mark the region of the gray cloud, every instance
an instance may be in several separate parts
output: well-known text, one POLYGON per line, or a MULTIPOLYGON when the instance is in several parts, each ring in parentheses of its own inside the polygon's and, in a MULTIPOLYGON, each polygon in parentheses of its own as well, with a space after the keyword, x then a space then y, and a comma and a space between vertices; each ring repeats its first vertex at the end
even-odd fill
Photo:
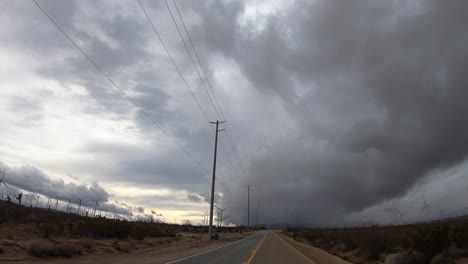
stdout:
POLYGON ((202 202, 203 198, 203 196, 202 198, 199 194, 191 193, 193 194, 188 194, 187 196, 190 201, 198 203, 202 202))
MULTIPOLYGON (((77 197, 82 199, 82 207, 94 208, 96 200, 100 205, 99 209, 103 211, 124 213, 128 214, 129 210, 129 206, 125 204, 121 204, 110 201, 111 194, 97 183, 93 183, 89 186, 82 184, 66 183, 60 179, 52 179, 38 168, 31 166, 24 166, 14 167, 8 166, 4 163, 0 161, 0 167, 5 170, 5 180, 9 189, 1 190, 15 196, 21 192, 25 194, 28 193, 35 196, 40 195, 53 199, 53 205, 56 199, 61 202, 68 202, 69 199, 74 203, 78 203, 77 197)), ((43 198, 41 204, 45 204, 48 198, 43 198)))
MULTIPOLYGON (((350 219, 377 206, 388 208, 388 203, 410 195, 415 204, 426 194, 418 189, 431 174, 444 172, 465 162, 468 147, 466 119, 468 112, 466 102, 468 80, 464 71, 468 65, 468 39, 464 37, 467 3, 463 1, 365 1, 297 1, 272 13, 259 13, 260 19, 254 19, 246 14, 250 1, 206 1, 202 3, 180 2, 180 7, 235 136, 247 173, 246 179, 238 179, 220 149, 216 202, 230 208, 230 222, 245 224, 247 184, 252 186, 252 208, 260 200, 263 222, 283 222, 285 208, 294 216, 319 225, 337 219, 350 219)), ((109 163, 62 160, 74 175, 96 175, 104 181, 131 183, 135 186, 162 186, 186 190, 188 201, 199 203, 209 202, 210 173, 199 169, 100 75, 34 7, 24 3, 14 3, 2 11, 14 24, 0 37, 6 48, 31 54, 32 60, 43 62, 30 73, 56 82, 65 90, 76 84, 84 87, 88 94, 75 96, 84 113, 97 117, 128 121, 126 129, 145 144, 132 145, 112 141, 100 142, 101 138, 82 142, 71 151, 79 156, 86 155, 109 163)), ((135 3, 73 2, 69 6, 40 1, 51 15, 124 90, 205 166, 211 164, 213 139, 209 126, 180 79, 135 3)), ((183 73, 211 120, 215 118, 164 5, 144 2, 183 73)), ((23 176, 15 183, 48 194, 47 188, 63 187, 72 193, 81 192, 87 195, 106 191, 94 186, 68 185, 61 181, 51 181, 39 171, 25 166, 27 172, 36 175, 37 186, 30 186, 23 176)), ((8 97, 9 113, 31 120, 46 119, 41 101, 34 98, 8 97)), ((224 134, 220 138, 230 157, 235 157, 224 134)), ((142 214, 146 209, 119 205, 142 214)), ((430 178, 440 184, 448 176, 430 178)))
POLYGON ((193 30, 206 49, 215 50, 234 60, 255 88, 266 96, 275 96, 283 102, 296 128, 282 128, 293 135, 271 142, 265 134, 267 145, 265 153, 251 157, 249 172, 261 198, 281 208, 292 207, 305 211, 309 217, 320 221, 362 209, 389 198, 402 195, 431 170, 447 168, 463 161, 467 153, 468 142, 465 136, 468 128, 463 122, 468 112, 463 98, 467 96, 465 87, 468 80, 461 70, 467 66, 467 40, 461 37, 467 19, 461 11, 467 7, 464 1, 445 3, 435 1, 421 1, 421 6, 411 6, 410 1, 386 2, 364 1, 359 2, 321 1, 310 2, 298 1, 283 14, 268 17, 266 27, 255 35, 236 23, 243 12, 242 8, 231 8, 231 15, 221 18, 206 15, 221 4, 211 2, 208 7, 195 9, 200 13, 201 22, 193 26, 193 30), (212 31, 229 34, 225 38, 229 43, 220 42, 210 37, 212 31))

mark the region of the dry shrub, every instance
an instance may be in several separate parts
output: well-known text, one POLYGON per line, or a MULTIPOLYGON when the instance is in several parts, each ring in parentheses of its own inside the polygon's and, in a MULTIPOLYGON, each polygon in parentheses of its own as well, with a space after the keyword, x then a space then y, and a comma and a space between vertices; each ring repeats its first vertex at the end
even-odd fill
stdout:
POLYGON ((74 255, 78 255, 82 254, 83 250, 83 246, 69 242, 65 242, 58 245, 51 251, 51 255, 53 256, 70 258, 74 255))
POLYGON ((42 233, 44 237, 44 238, 48 238, 50 234, 51 234, 53 230, 52 226, 46 223, 40 223, 39 225, 38 223, 38 228, 42 233))
POLYGON ((28 253, 34 256, 39 257, 44 257, 50 254, 54 248, 54 245, 50 242, 46 240, 34 240, 29 243, 27 249, 28 249, 28 253))
POLYGON ((379 255, 385 251, 387 246, 386 240, 384 236, 376 234, 365 236, 361 239, 360 244, 360 248, 364 249, 367 254, 368 258, 375 260, 379 259, 379 255))
POLYGON ((128 252, 133 251, 135 248, 135 246, 131 243, 127 241, 120 241, 116 243, 116 249, 120 250, 118 251, 128 252))
POLYGON ((95 241, 93 239, 89 238, 81 238, 78 243, 84 247, 84 248, 88 250, 92 250, 93 249, 95 245, 95 241))
POLYGON ((146 227, 145 229, 145 226, 140 225, 136 225, 131 229, 130 234, 130 236, 138 240, 143 240, 145 236, 146 236, 148 231, 146 227))
POLYGON ((430 263, 433 264, 452 264, 456 263, 452 259, 447 256, 443 254, 439 254, 432 258, 430 263))
POLYGON ((419 228, 416 232, 414 232, 412 236, 413 242, 413 248, 418 251, 428 256, 433 256, 442 251, 450 246, 449 230, 447 226, 437 226, 423 227, 419 228))

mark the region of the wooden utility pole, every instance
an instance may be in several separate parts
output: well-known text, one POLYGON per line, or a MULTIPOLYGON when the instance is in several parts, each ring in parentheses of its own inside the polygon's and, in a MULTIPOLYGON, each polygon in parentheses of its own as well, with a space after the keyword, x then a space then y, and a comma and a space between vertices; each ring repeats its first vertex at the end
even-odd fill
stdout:
POLYGON ((256 222, 256 226, 258 229, 259 217, 259 210, 260 202, 257 203, 257 207, 256 222))
POLYGON ((216 164, 217 154, 217 150, 218 132, 226 130, 224 129, 218 129, 219 125, 219 124, 224 123, 226 122, 217 120, 216 122, 209 122, 216 125, 215 141, 214 152, 213 168, 212 175, 212 180, 211 197, 210 210, 209 231, 209 237, 210 241, 213 237, 212 238, 213 226, 212 228, 213 222, 213 213, 214 205, 215 185, 216 164))
POLYGON ((248 213, 247 216, 248 220, 247 222, 247 226, 250 227, 250 185, 248 185, 248 205, 247 209, 248 213))

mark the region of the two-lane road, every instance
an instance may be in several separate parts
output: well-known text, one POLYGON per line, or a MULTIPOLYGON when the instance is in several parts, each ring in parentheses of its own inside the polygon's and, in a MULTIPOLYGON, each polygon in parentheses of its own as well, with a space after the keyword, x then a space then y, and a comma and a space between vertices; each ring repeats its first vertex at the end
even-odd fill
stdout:
POLYGON ((264 263, 273 264, 293 263, 302 264, 312 264, 316 263, 310 260, 294 248, 281 238, 279 236, 276 232, 271 231, 266 234, 264 241, 262 241, 260 246, 257 251, 253 255, 250 263, 255 264, 266 264, 264 263))
POLYGON ((237 264, 241 264, 247 261, 251 255, 252 252, 256 249, 258 245, 264 238, 267 232, 266 230, 262 232, 258 232, 251 236, 247 237, 243 239, 227 245, 202 253, 178 260, 167 263, 168 264, 197 264, 214 263, 237 264))
POLYGON ((167 263, 182 264, 223 263, 224 264, 236 264, 251 263, 255 264, 268 263, 266 264, 287 263, 310 264, 316 263, 307 258, 278 236, 280 235, 273 231, 261 231, 251 236, 227 245, 203 253, 167 263))

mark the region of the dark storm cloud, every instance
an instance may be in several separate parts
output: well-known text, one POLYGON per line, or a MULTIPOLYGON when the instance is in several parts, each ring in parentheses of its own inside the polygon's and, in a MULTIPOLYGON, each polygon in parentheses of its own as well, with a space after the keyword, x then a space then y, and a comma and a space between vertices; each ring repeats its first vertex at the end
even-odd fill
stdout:
POLYGON ((66 183, 60 179, 55 180, 50 178, 42 171, 35 167, 31 166, 10 167, 3 163, 0 163, 0 166, 5 169, 6 176, 5 177, 5 181, 9 184, 27 191, 39 193, 51 197, 58 197, 59 199, 72 198, 74 195, 84 199, 94 200, 99 199, 104 202, 109 200, 109 193, 96 183, 91 186, 79 185, 72 183, 66 183))
MULTIPOLYGON (((4 181, 8 184, 8 189, 3 190, 15 196, 19 193, 22 192, 49 197, 54 200, 57 199, 63 202, 68 202, 69 198, 74 203, 78 203, 77 197, 82 199, 82 206, 92 208, 94 208, 96 200, 99 203, 99 209, 111 212, 116 212, 125 213, 129 212, 129 207, 124 204, 118 204, 110 201, 111 194, 97 183, 94 183, 89 186, 82 184, 66 183, 60 179, 52 179, 41 170, 35 167, 31 166, 10 167, 0 161, 1 170, 5 169, 5 176, 4 181)), ((44 202, 48 199, 44 198, 41 202, 44 202)))
POLYGON ((468 66, 468 42, 464 28, 468 21, 463 11, 468 9, 467 1, 420 1, 420 5, 407 1, 298 1, 285 12, 268 18, 263 30, 253 34, 236 23, 243 12, 243 8, 229 8, 234 4, 223 4, 217 1, 193 9, 200 13, 201 23, 193 26, 198 41, 205 45, 205 49, 217 51, 234 60, 253 85, 267 96, 274 95, 282 100, 290 116, 298 126, 294 136, 268 143, 263 154, 252 157, 248 169, 261 199, 281 208, 289 206, 307 212, 309 218, 320 221, 361 209, 389 198, 404 194, 417 180, 436 168, 446 168, 463 161, 468 151, 467 125, 468 107, 466 103, 468 79, 464 71, 468 66), (214 10, 220 9, 219 4, 230 9, 231 15, 222 17, 207 15, 214 10), (225 33, 224 42, 217 39, 225 33), (321 214, 312 215, 315 210, 321 214))
MULTIPOLYGON (((247 1, 226 1, 180 2, 180 7, 215 87, 220 78, 231 78, 226 89, 233 95, 240 92, 243 105, 237 106, 227 99, 223 107, 237 138, 238 147, 246 168, 248 184, 252 185, 252 204, 260 200, 264 222, 282 222, 287 207, 290 214, 312 223, 327 223, 393 198, 403 196, 432 171, 447 169, 464 161, 468 150, 467 97, 468 40, 466 33, 468 1, 324 1, 297 1, 271 15, 257 21, 245 15, 247 1), (250 87, 256 90, 244 94, 250 87)), ((212 135, 200 112, 159 44, 136 3, 71 2, 65 5, 40 0, 44 8, 125 91, 203 164, 210 164, 212 156, 212 135)), ((41 76, 57 82, 65 89, 80 84, 90 96, 77 95, 86 113, 95 115, 113 113, 115 119, 125 119, 135 109, 87 62, 37 9, 26 2, 12 4, 6 14, 13 24, 0 38, 7 48, 19 48, 43 64, 34 71, 41 76)), ((74 174, 89 173, 107 180, 185 188, 188 201, 203 203, 209 201, 209 173, 198 168, 140 113, 136 112, 128 129, 144 133, 144 139, 152 143, 144 147, 108 142, 86 142, 77 150, 109 163, 91 164, 74 164, 74 174)), ((162 2, 144 2, 184 74, 204 107, 208 105, 200 94, 201 89, 180 40, 162 2)), ((216 201, 232 208, 230 222, 245 223, 247 187, 239 183, 220 150, 219 180, 216 201)), ((49 180, 41 173, 30 168, 39 184, 28 186, 26 177, 16 183, 39 192, 50 193, 45 189, 60 186, 73 193, 80 191, 90 194, 101 189, 49 180)), ((10 108, 29 120, 41 120, 41 103, 29 98, 11 100, 10 108)), ((143 213, 145 209, 120 205, 128 211, 143 213)), ((224 135, 220 141, 229 146, 224 135)))

